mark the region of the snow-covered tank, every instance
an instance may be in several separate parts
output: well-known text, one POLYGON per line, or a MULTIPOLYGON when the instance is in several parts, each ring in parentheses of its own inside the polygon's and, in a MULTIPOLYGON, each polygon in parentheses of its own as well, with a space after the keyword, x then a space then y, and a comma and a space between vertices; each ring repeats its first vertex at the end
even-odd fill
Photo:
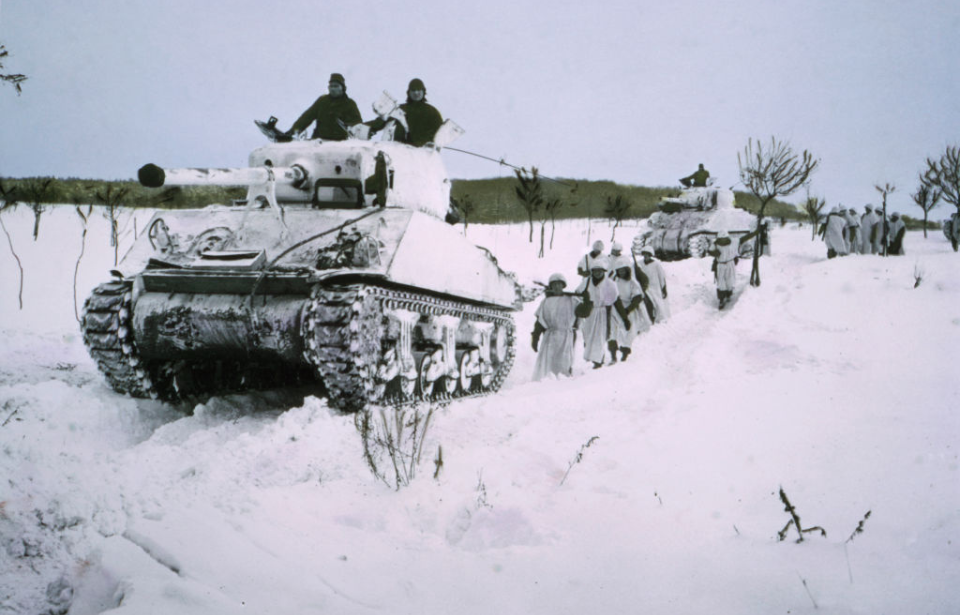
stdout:
MULTIPOLYGON (((683 189, 678 197, 663 197, 658 204, 658 210, 649 217, 633 240, 633 252, 638 254, 642 248, 649 247, 660 260, 678 260, 692 256, 701 258, 712 248, 718 232, 725 231, 734 239, 750 232, 756 228, 755 215, 734 207, 734 194, 732 190, 709 186, 683 189)), ((755 238, 742 243, 740 250, 743 256, 753 253, 755 238)))
POLYGON ((86 302, 82 322, 85 343, 109 384, 119 392, 171 401, 244 389, 321 382, 332 405, 345 410, 496 392, 509 372, 515 354, 513 312, 520 308, 518 284, 487 251, 469 242, 444 219, 449 207, 450 186, 438 148, 351 139, 339 142, 301 141, 269 144, 250 153, 248 169, 165 169, 149 164, 139 171, 143 185, 248 185, 246 204, 213 205, 197 210, 158 210, 113 274, 115 279, 96 288, 86 302))

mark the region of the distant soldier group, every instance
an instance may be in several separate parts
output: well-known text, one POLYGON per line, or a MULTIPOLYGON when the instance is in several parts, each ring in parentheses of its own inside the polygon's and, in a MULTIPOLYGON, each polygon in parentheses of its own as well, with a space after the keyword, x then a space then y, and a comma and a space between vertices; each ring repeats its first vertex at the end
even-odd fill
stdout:
POLYGON ((638 335, 649 330, 652 324, 663 322, 669 315, 666 280, 662 267, 653 257, 653 251, 645 247, 641 253, 642 262, 623 254, 620 243, 614 243, 608 255, 603 254, 603 241, 597 241, 577 265, 577 272, 583 278, 574 292, 565 291, 567 283, 563 275, 555 272, 549 279, 544 298, 537 310, 532 339, 532 347, 538 354, 533 377, 536 381, 548 375, 571 375, 577 335, 582 332, 584 360, 592 362, 594 369, 627 360, 638 335))
POLYGON ((833 207, 823 222, 819 232, 826 245, 828 258, 853 254, 881 254, 886 247, 886 255, 904 255, 903 241, 907 227, 898 212, 893 212, 885 223, 882 216, 872 206, 866 205, 864 214, 859 216, 854 208, 833 207))

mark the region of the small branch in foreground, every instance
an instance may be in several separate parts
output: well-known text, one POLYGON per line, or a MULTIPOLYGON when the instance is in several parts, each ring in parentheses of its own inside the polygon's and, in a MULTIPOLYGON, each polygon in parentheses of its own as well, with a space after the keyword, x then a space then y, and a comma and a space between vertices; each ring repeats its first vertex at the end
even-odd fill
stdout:
POLYGON ((566 472, 560 482, 561 487, 563 485, 567 477, 575 464, 579 463, 582 459, 584 451, 592 445, 600 437, 596 436, 592 436, 585 444, 581 446, 574 459, 570 463, 566 472))
POLYGON ((872 511, 868 510, 864 516, 859 522, 856 528, 845 542, 849 543, 859 534, 863 532, 864 525, 866 521, 871 515, 872 511))
POLYGON ((808 586, 807 581, 797 572, 798 576, 803 584, 805 590, 813 605, 814 609, 819 609, 818 605, 813 596, 808 586))
POLYGON ((822 536, 826 537, 826 532, 823 528, 816 526, 805 529, 802 527, 800 518, 795 508, 790 502, 782 486, 780 489, 780 498, 786 507, 783 509, 791 515, 791 519, 778 534, 779 540, 781 541, 785 540, 787 532, 791 526, 795 527, 798 533, 799 537, 796 542, 802 542, 804 538, 803 534, 806 533, 819 530, 822 536))

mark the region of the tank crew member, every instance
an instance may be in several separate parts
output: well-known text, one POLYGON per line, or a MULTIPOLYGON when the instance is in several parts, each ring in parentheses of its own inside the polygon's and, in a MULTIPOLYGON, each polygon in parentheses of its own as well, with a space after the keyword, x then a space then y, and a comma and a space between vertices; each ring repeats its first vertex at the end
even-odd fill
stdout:
POLYGON ((627 360, 632 350, 632 344, 639 333, 649 331, 651 324, 647 311, 644 305, 644 292, 640 284, 633 276, 633 262, 629 257, 621 256, 614 261, 611 267, 617 277, 613 280, 618 290, 618 298, 611 315, 613 335, 609 343, 609 347, 613 363, 617 361, 617 350, 621 351, 621 360, 627 360))
POLYGON ((618 288, 607 276, 609 265, 607 258, 600 255, 592 260, 589 278, 583 280, 576 291, 585 298, 577 315, 584 320, 582 326, 584 338, 584 359, 593 363, 594 369, 602 367, 612 337, 611 322, 613 307, 618 299, 618 288))
POLYGON ((707 252, 714 257, 713 266, 717 290, 720 311, 724 308, 732 296, 735 285, 735 278, 736 274, 735 267, 739 260, 739 253, 740 245, 757 234, 756 230, 740 237, 736 242, 731 239, 727 231, 721 231, 715 242, 715 248, 707 252))
POLYGON ((593 262, 599 258, 603 258, 602 254, 604 247, 603 241, 598 240, 593 243, 591 251, 582 257, 577 266, 577 273, 582 277, 589 277, 593 262))
POLYGON ((573 358, 577 324, 576 307, 582 303, 582 298, 571 293, 563 293, 567 279, 561 274, 555 272, 549 279, 545 295, 535 314, 536 319, 532 336, 532 349, 538 353, 532 380, 537 381, 548 375, 559 375, 568 376, 572 375, 573 358))
POLYGON ((664 271, 660 262, 654 259, 652 248, 644 247, 641 251, 642 261, 636 265, 637 277, 645 292, 650 304, 652 323, 662 323, 669 318, 670 313, 667 301, 668 294, 664 271))
POLYGON ((298 118, 287 132, 289 136, 306 130, 312 122, 317 122, 311 138, 338 141, 348 139, 348 133, 346 128, 362 122, 361 114, 355 102, 346 95, 346 87, 344 77, 338 73, 332 73, 328 85, 328 93, 321 96, 298 118))
POLYGON ((679 180, 682 185, 686 187, 706 187, 710 175, 701 162, 697 171, 686 177, 679 180))
POLYGON ((906 227, 898 212, 893 212, 890 218, 886 235, 887 241, 887 255, 901 255, 905 254, 903 247, 903 243, 906 227))
MULTIPOLYGON (((409 83, 406 102, 399 105, 405 116, 407 127, 397 123, 393 139, 417 147, 432 143, 437 131, 443 123, 443 118, 439 111, 426 101, 426 89, 423 81, 418 78, 414 78, 409 83)), ((383 129, 389 121, 385 118, 381 117, 366 123, 370 128, 371 135, 383 129)))
POLYGON ((827 254, 828 258, 833 258, 839 255, 846 255, 847 251, 846 243, 843 234, 846 224, 846 219, 840 212, 839 207, 834 207, 827 216, 821 228, 821 235, 827 246, 827 254))

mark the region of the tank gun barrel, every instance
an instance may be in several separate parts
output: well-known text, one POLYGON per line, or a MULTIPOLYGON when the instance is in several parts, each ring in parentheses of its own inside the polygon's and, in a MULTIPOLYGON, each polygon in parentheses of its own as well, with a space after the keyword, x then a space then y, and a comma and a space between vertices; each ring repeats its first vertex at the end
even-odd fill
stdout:
POLYGON ((285 184, 298 185, 307 178, 307 172, 300 164, 287 167, 272 167, 264 166, 244 168, 178 168, 166 169, 153 164, 146 164, 138 170, 138 178, 141 184, 148 187, 204 185, 227 186, 249 186, 266 184, 272 181, 278 181, 285 184))

